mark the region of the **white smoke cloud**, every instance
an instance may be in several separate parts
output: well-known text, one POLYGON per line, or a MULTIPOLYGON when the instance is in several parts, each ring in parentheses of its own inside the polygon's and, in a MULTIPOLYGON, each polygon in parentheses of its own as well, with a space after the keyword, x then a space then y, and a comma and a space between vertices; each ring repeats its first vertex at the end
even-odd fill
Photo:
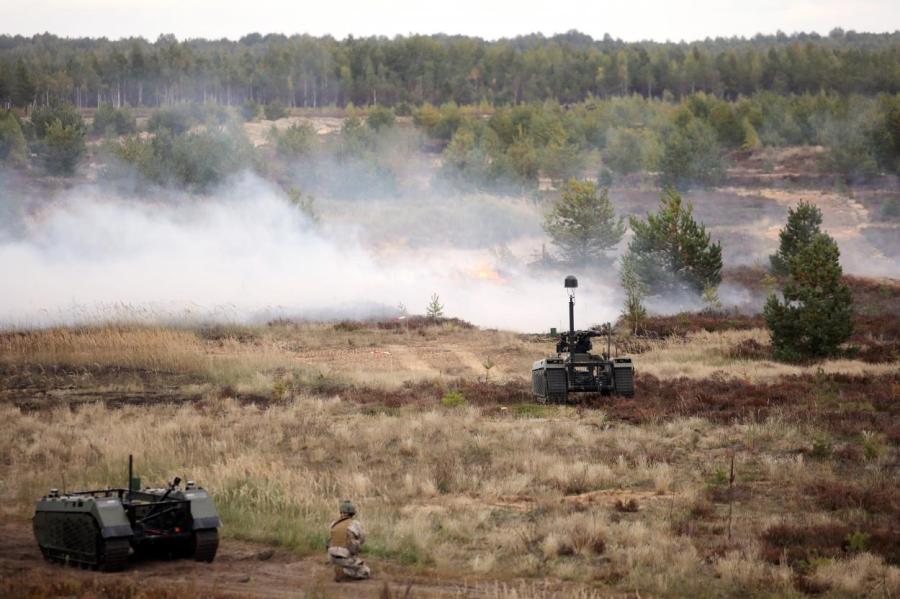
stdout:
MULTIPOLYGON (((404 239, 386 251, 384 235, 373 235, 379 215, 368 209, 358 217, 328 218, 317 228, 272 185, 246 174, 209 197, 181 196, 138 200, 86 185, 70 191, 0 232, 0 280, 4 281, 0 304, 0 325, 6 328, 80 323, 122 319, 145 321, 257 321, 280 316, 309 319, 382 317, 396 314, 395 308, 401 301, 413 313, 422 313, 432 293, 439 293, 447 315, 463 318, 481 326, 522 331, 538 331, 567 324, 566 300, 560 276, 510 271, 497 281, 487 247, 452 243, 452 218, 438 219, 432 207, 417 214, 412 202, 403 217, 410 225, 433 231, 435 243, 410 245, 404 239)), ((614 296, 615 275, 604 281, 581 278, 576 324, 581 327, 616 318, 618 302, 614 296)), ((510 203, 511 222, 525 222, 522 204, 510 203)), ((504 221, 503 208, 495 204, 483 214, 504 221)), ((510 227, 507 221, 484 227, 486 239, 489 231, 510 227)), ((471 212, 460 222, 471 226, 471 212)))

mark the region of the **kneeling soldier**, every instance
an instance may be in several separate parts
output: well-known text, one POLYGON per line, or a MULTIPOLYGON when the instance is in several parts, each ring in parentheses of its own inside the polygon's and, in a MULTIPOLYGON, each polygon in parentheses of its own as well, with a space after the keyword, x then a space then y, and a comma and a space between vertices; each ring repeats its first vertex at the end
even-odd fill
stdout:
POLYGON ((331 524, 328 552, 329 561, 335 567, 335 581, 358 580, 368 579, 370 575, 370 570, 368 566, 358 555, 361 547, 365 541, 365 534, 360 522, 353 519, 357 510, 350 500, 343 500, 340 505, 340 518, 331 524))

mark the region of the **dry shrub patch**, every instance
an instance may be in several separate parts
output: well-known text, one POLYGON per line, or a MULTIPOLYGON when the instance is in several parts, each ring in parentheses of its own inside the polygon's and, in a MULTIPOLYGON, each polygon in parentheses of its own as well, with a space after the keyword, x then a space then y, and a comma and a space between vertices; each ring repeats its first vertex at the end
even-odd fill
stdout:
POLYGON ((872 514, 882 514, 893 518, 895 522, 900 520, 900 495, 895 487, 887 483, 876 486, 865 486, 860 484, 835 480, 816 482, 805 487, 805 494, 812 498, 818 507, 832 511, 854 509, 861 509, 872 514))
MULTIPOLYGON (((466 330, 475 329, 474 325, 464 320, 457 318, 443 318, 435 319, 424 316, 415 315, 401 319, 397 318, 377 320, 344 320, 333 325, 334 330, 348 332, 367 330, 403 331, 408 330, 416 331, 433 328, 446 328, 466 330)), ((283 324, 283 322, 276 322, 275 324, 283 324)))
POLYGON ((771 359, 772 349, 770 345, 764 345, 753 339, 747 339, 734 346, 728 353, 728 357, 733 359, 742 360, 764 360, 771 359))
POLYGON ((604 407, 611 416, 633 422, 651 422, 661 418, 700 416, 719 423, 738 421, 761 421, 775 412, 809 418, 812 414, 829 429, 842 434, 853 435, 865 430, 884 432, 892 443, 900 442, 900 406, 897 401, 900 390, 900 375, 856 375, 831 374, 812 376, 787 376, 772 384, 750 384, 735 378, 716 377, 697 381, 685 378, 662 380, 648 374, 636 377, 636 400, 626 400, 617 398, 606 401, 604 407))
POLYGON ((785 563, 798 570, 805 573, 817 559, 847 557, 853 553, 867 550, 882 556, 889 563, 895 565, 900 564, 900 531, 895 528, 873 528, 863 525, 856 527, 844 524, 800 525, 781 524, 768 528, 761 536, 762 543, 761 554, 765 560, 775 564, 785 563))
POLYGON ((725 311, 723 312, 685 312, 673 315, 664 316, 658 315, 651 316, 644 320, 642 324, 643 333, 652 337, 664 338, 673 337, 683 337, 689 334, 703 331, 711 333, 738 330, 748 330, 766 327, 761 315, 749 315, 736 312, 725 311))

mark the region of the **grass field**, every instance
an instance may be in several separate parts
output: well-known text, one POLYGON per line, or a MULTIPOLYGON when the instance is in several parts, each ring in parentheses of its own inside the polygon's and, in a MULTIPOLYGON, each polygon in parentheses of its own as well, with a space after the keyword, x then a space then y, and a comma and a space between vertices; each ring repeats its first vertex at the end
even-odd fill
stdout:
POLYGON ((524 580, 557 580, 574 593, 637 593, 643 596, 799 596, 813 591, 831 596, 897 596, 900 591, 900 503, 897 466, 900 437, 900 375, 896 358, 880 360, 851 357, 804 365, 776 365, 759 352, 768 342, 764 329, 723 326, 721 331, 692 330, 632 343, 639 381, 635 400, 592 398, 571 407, 533 404, 525 378, 534 359, 553 350, 550 338, 474 329, 453 321, 438 326, 418 321, 404 328, 390 323, 294 324, 173 329, 124 326, 18 332, 0 335, 0 493, 4 518, 16 521, 29 517, 34 499, 53 486, 72 488, 121 483, 128 454, 134 452, 144 481, 160 481, 178 475, 196 480, 211 490, 222 513, 225 537, 280 545, 301 556, 318 554, 338 499, 352 496, 370 533, 368 555, 376 567, 440 578, 519 584, 524 580))

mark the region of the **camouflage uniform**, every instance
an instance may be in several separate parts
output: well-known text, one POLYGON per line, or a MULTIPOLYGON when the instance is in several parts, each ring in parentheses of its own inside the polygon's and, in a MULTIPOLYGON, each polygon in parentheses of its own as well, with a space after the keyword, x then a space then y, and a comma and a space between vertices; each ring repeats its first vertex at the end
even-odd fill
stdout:
POLYGON ((341 506, 341 518, 331 524, 328 552, 329 561, 335 567, 335 581, 348 580, 361 580, 370 578, 370 570, 368 566, 358 555, 361 547, 365 541, 365 534, 361 523, 352 519, 356 509, 348 502, 343 502, 341 506))

